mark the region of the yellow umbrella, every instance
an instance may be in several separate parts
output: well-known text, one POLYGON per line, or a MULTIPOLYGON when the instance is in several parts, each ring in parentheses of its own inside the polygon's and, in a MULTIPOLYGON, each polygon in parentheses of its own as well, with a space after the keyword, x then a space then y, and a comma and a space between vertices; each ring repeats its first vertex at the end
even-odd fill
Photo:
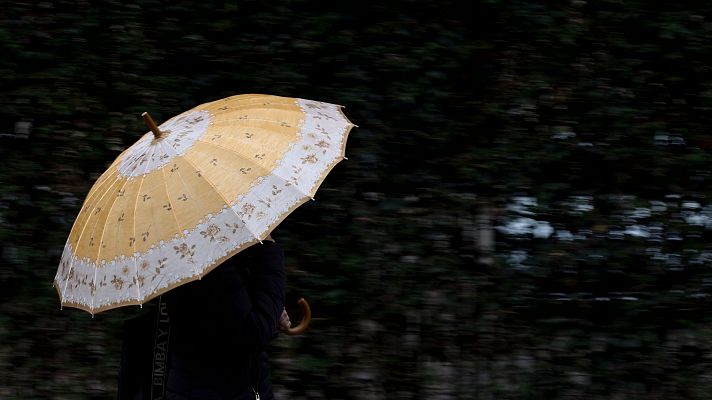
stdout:
POLYGON ((144 117, 151 130, 121 154, 91 188, 69 235, 54 282, 63 305, 85 310, 93 314, 120 306, 141 304, 177 286, 200 278, 234 254, 266 237, 291 211, 311 198, 329 171, 343 159, 347 136, 353 126, 336 105, 302 99, 253 94, 230 97, 201 105, 174 117, 157 127, 145 112, 144 117))

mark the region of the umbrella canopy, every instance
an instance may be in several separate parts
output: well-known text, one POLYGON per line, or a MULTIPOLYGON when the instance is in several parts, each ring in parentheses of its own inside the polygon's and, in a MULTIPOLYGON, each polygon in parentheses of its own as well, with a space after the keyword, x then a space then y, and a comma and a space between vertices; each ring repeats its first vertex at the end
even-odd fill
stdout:
POLYGON ((143 114, 151 130, 118 157, 91 188, 69 235, 54 282, 63 305, 85 310, 93 314, 119 306, 141 304, 177 286, 199 278, 239 251, 263 239, 294 209, 312 197, 330 170, 343 158, 348 133, 353 126, 336 105, 302 99, 251 94, 234 96, 201 105, 174 117, 157 127, 145 113, 143 114))

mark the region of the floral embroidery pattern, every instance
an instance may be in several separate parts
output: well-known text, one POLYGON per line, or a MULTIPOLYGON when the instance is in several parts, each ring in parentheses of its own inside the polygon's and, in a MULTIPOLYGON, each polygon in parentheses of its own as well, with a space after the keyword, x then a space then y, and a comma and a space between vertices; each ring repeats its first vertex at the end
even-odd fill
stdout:
POLYGON ((230 229, 232 230, 232 234, 234 234, 240 229, 240 225, 236 223, 232 223, 232 224, 225 223, 225 225, 230 231, 230 229))
POLYGON ((215 241, 224 242, 229 240, 227 237, 223 236, 218 236, 221 230, 220 229, 217 225, 213 224, 210 224, 206 230, 200 232, 203 237, 205 238, 209 238, 211 242, 215 241))
POLYGON ((69 266, 69 261, 67 260, 62 260, 62 262, 60 264, 60 272, 59 272, 61 276, 66 276, 67 269, 69 266))
POLYGON ((302 167, 292 166, 292 174, 290 178, 290 182, 295 185, 298 186, 299 182, 299 178, 303 169, 302 167))
POLYGON ((176 253, 180 255, 180 259, 182 259, 187 258, 191 260, 195 253, 195 249, 196 245, 189 246, 187 243, 183 243, 178 246, 174 246, 174 251, 175 249, 176 253))
POLYGON ((168 259, 169 258, 165 257, 163 258, 158 260, 158 266, 155 267, 154 272, 155 272, 151 279, 151 281, 153 281, 158 277, 160 276, 162 270, 166 268, 168 259))
POLYGON ((318 162, 318 161, 317 157, 313 154, 310 154, 306 156, 302 158, 301 157, 302 163, 303 164, 309 163, 314 164, 318 162))
POLYGON ((123 287, 124 282, 123 279, 120 278, 115 275, 114 275, 112 280, 111 281, 111 282, 117 290, 121 290, 123 287))

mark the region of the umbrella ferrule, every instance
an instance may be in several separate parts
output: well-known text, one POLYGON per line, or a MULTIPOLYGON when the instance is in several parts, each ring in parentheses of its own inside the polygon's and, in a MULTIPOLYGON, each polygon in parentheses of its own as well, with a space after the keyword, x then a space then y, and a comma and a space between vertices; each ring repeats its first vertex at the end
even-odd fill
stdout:
POLYGON ((160 139, 163 135, 163 134, 158 127, 154 121, 151 117, 147 112, 145 112, 141 114, 144 120, 144 121, 149 128, 153 133, 155 139, 160 139))

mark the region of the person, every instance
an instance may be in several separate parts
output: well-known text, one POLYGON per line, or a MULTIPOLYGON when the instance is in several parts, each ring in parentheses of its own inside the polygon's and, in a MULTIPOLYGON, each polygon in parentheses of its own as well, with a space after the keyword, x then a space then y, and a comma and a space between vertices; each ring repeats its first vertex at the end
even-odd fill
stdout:
POLYGON ((274 396, 270 378, 268 346, 279 330, 286 330, 291 324, 284 305, 286 288, 283 249, 270 236, 260 244, 255 244, 236 254, 199 280, 185 284, 164 294, 170 321, 166 386, 166 398, 177 400, 249 399, 272 400, 274 396))

